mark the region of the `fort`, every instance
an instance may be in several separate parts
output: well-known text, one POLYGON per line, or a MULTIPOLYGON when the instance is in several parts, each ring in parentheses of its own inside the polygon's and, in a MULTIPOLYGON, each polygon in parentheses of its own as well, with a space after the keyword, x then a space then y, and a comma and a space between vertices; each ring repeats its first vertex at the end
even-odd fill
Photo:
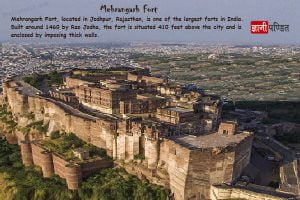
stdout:
MULTIPOLYGON (((194 89, 192 90, 164 79, 151 76, 146 70, 110 70, 92 75, 88 72, 70 72, 64 75, 64 83, 58 88, 51 88, 46 91, 31 86, 18 78, 14 78, 3 83, 3 97, 7 102, 15 118, 19 124, 26 125, 28 120, 23 116, 27 113, 33 113, 35 120, 41 120, 49 126, 46 138, 54 131, 60 131, 71 132, 84 141, 106 150, 108 155, 114 159, 115 165, 122 166, 130 173, 142 178, 148 179, 152 183, 157 184, 170 189, 176 200, 195 199, 211 199, 211 186, 218 184, 229 184, 236 180, 248 164, 250 159, 253 136, 251 132, 241 130, 236 121, 221 121, 222 103, 219 97, 205 94, 194 89)), ((35 137, 27 137, 17 131, 18 142, 21 147, 23 163, 27 165, 37 165, 41 167, 45 177, 57 174, 66 179, 69 189, 77 189, 80 185, 82 178, 93 171, 112 166, 112 163, 102 161, 92 162, 85 165, 70 163, 60 157, 56 154, 48 151, 39 146, 35 137)))

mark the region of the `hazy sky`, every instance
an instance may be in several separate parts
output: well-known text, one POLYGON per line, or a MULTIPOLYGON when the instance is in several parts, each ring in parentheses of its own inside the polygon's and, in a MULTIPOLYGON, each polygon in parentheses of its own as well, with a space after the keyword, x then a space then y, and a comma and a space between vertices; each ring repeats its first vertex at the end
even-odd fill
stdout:
MULTIPOLYGON (((209 16, 213 17, 228 16, 238 16, 242 18, 243 30, 235 31, 187 31, 128 31, 99 31, 100 37, 93 40, 76 40, 76 42, 85 42, 89 41, 94 42, 140 42, 144 41, 155 42, 190 42, 210 44, 294 44, 300 44, 300 0, 152 0, 148 1, 142 0, 112 0, 108 1, 92 0, 0 0, 0 40, 5 41, 11 41, 10 34, 10 20, 12 16, 32 17, 41 16, 64 16, 68 17, 75 16, 106 16, 98 10, 101 4, 112 4, 118 7, 131 7, 137 4, 141 7, 147 3, 150 7, 159 7, 159 12, 156 16, 202 17, 209 16), (281 24, 286 24, 290 25, 290 32, 272 32, 266 35, 254 35, 250 34, 250 20, 268 20, 270 23, 275 21, 281 24)), ((62 40, 66 42, 72 42, 75 40, 62 40)), ((133 16, 129 14, 128 17, 133 16)))

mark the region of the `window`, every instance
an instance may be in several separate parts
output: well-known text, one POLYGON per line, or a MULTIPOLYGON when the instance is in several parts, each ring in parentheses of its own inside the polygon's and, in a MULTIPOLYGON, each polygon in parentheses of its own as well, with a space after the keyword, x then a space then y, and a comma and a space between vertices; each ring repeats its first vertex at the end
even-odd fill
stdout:
POLYGON ((176 155, 176 148, 174 147, 170 147, 169 152, 170 153, 176 155))

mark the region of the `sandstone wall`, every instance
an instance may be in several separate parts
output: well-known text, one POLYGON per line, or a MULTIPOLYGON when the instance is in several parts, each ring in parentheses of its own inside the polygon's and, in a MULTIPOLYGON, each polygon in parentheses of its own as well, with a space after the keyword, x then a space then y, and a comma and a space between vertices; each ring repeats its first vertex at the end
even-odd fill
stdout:
POLYGON ((298 166, 296 158, 295 160, 291 161, 290 161, 287 163, 282 163, 282 165, 280 167, 280 183, 279 187, 282 191, 289 192, 299 195, 300 192, 299 183, 298 166))
POLYGON ((226 183, 230 183, 238 178, 241 174, 243 169, 248 165, 250 161, 252 141, 254 137, 250 133, 249 136, 239 144, 234 144, 230 146, 220 148, 216 147, 215 148, 199 149, 191 151, 190 155, 186 186, 185 190, 186 192, 186 197, 192 199, 197 199, 210 198, 210 185, 215 184, 226 183))
POLYGON ((95 109, 99 110, 101 112, 111 114, 115 114, 120 113, 120 101, 125 101, 134 99, 136 96, 136 90, 112 90, 105 88, 93 87, 83 86, 79 86, 74 89, 74 92, 77 97, 82 104, 92 108, 95 109))
POLYGON ((32 156, 34 165, 36 165, 42 168, 43 176, 46 177, 51 177, 54 173, 54 169, 52 157, 52 153, 47 151, 44 149, 35 144, 32 143, 31 146, 32 156))
MULTIPOLYGON (((183 147, 171 140, 165 139, 160 143, 160 147, 158 167, 166 168, 169 175, 171 192, 173 192, 176 199, 210 199, 210 184, 229 183, 241 175, 241 169, 249 163, 251 153, 252 135, 250 134, 241 144, 236 144, 231 146, 215 148, 197 149, 191 149, 183 147)), ((156 155, 152 153, 151 158, 156 160, 156 155)))
POLYGON ((206 199, 210 197, 209 188, 210 190, 210 185, 215 183, 230 182, 232 181, 232 169, 234 162, 234 152, 224 152, 227 150, 221 149, 215 153, 213 149, 203 149, 201 150, 196 150, 191 152, 190 156, 189 165, 185 190, 186 192, 185 194, 186 198, 195 199, 206 199))
POLYGON ((53 154, 53 158, 54 170, 55 174, 56 174, 62 178, 66 178, 65 172, 64 174, 67 165, 70 164, 70 163, 59 156, 55 154, 53 154))
POLYGON ((233 169, 233 175, 232 179, 234 180, 238 178, 242 172, 243 169, 247 166, 250 161, 251 155, 251 151, 253 138, 253 134, 251 134, 243 140, 238 144, 237 144, 235 152, 235 161, 233 169))
POLYGON ((150 76, 141 75, 137 75, 130 73, 128 73, 127 78, 127 80, 134 81, 143 81, 148 84, 159 84, 164 82, 164 80, 163 79, 150 76))
POLYGON ((118 160, 123 160, 128 162, 128 163, 124 165, 125 168, 129 173, 137 175, 140 178, 147 178, 150 182, 161 185, 165 187, 170 187, 176 198, 180 200, 185 198, 184 190, 185 191, 186 180, 188 172, 189 159, 190 149, 184 148, 170 140, 162 140, 150 135, 143 140, 143 137, 138 134, 142 130, 135 130, 132 135, 125 134, 121 134, 117 137, 116 142, 117 150, 117 156, 116 154, 118 160), (128 161, 132 161, 134 159, 134 155, 143 154, 143 150, 144 149, 144 153, 145 159, 142 164, 132 164, 128 161), (144 143, 144 148, 141 147, 141 143, 144 143))
POLYGON ((237 199, 242 199, 261 200, 285 200, 289 198, 287 197, 282 197, 270 194, 255 192, 248 190, 239 188, 235 188, 226 186, 225 187, 219 186, 211 186, 211 200, 218 200, 237 199))
POLYGON ((130 133, 126 133, 126 131, 118 136, 114 150, 117 151, 117 159, 122 160, 131 161, 137 153, 144 154, 140 144, 141 144, 142 133, 145 137, 144 143, 144 153, 145 159, 142 165, 136 164, 125 167, 127 171, 140 177, 144 176, 153 183, 158 183, 157 179, 161 176, 170 181, 168 185, 162 182, 158 184, 165 184, 164 187, 170 187, 176 199, 199 199, 210 198, 210 184, 229 183, 239 177, 243 168, 249 163, 251 152, 251 148, 253 136, 249 132, 249 136, 239 144, 233 144, 226 147, 220 147, 200 149, 195 148, 190 149, 182 146, 169 139, 158 137, 158 133, 151 127, 143 127, 138 123, 133 123, 130 133))
POLYGON ((79 102, 76 96, 71 95, 67 94, 65 94, 58 92, 53 91, 49 91, 49 95, 53 98, 55 98, 65 102, 70 103, 74 105, 78 105, 79 102))
POLYGON ((132 135, 121 134, 123 135, 119 135, 116 139, 116 147, 118 147, 114 149, 116 152, 116 158, 120 160, 122 160, 129 161, 134 159, 134 156, 139 154, 140 153, 139 148, 140 136, 135 134, 131 136, 132 135))
POLYGON ((9 88, 6 92, 8 97, 7 99, 9 104, 11 107, 13 113, 16 114, 20 114, 24 112, 26 108, 27 104, 27 97, 21 94, 21 91, 17 88, 9 88))
POLYGON ((236 132, 236 128, 237 124, 233 122, 234 123, 225 123, 221 122, 219 126, 218 132, 219 134, 234 135, 236 132))
POLYGON ((32 155, 31 146, 30 142, 23 141, 20 143, 21 153, 22 161, 25 166, 33 166, 33 159, 32 155))
MULTIPOLYGON (((138 129, 132 131, 128 124, 109 118, 97 118, 83 113, 68 106, 54 100, 43 97, 34 96, 28 97, 23 95, 13 87, 7 87, 6 92, 8 101, 13 110, 14 114, 26 112, 34 112, 37 120, 43 120, 51 125, 51 131, 56 130, 64 130, 67 132, 72 132, 85 141, 99 147, 106 149, 109 155, 120 160, 133 161, 135 155, 140 154, 146 156, 143 165, 131 166, 131 173, 136 173, 136 169, 141 172, 141 177, 144 176, 153 182, 169 187, 174 194, 176 200, 184 200, 190 198, 209 198, 210 194, 209 186, 214 183, 229 182, 238 177, 242 169, 249 161, 252 138, 247 139, 239 145, 222 149, 193 149, 185 147, 165 138, 161 138, 160 132, 156 130, 156 127, 149 126, 143 127, 135 127, 138 129)), ((67 162, 55 155, 42 149, 36 145, 32 144, 31 147, 33 164, 41 166, 45 177, 49 177, 55 173, 66 179, 69 189, 77 189, 83 177, 90 173, 91 171, 96 170, 96 166, 105 167, 110 163, 96 163, 88 165, 75 165, 67 162)), ((24 163, 30 164, 30 154, 29 147, 24 144, 21 148, 24 159, 24 163)))
POLYGON ((67 185, 69 189, 73 190, 78 189, 82 181, 82 178, 86 177, 104 168, 112 167, 113 163, 111 160, 98 159, 83 163, 79 163, 79 164, 68 162, 58 155, 54 153, 46 151, 45 149, 36 144, 28 142, 22 141, 20 145, 21 149, 22 160, 25 166, 34 165, 41 167, 44 177, 50 177, 56 174, 62 178, 66 179, 67 185))
POLYGON ((149 138, 146 138, 145 141, 145 158, 148 164, 148 168, 151 169, 156 169, 157 167, 159 156, 159 149, 160 149, 159 145, 160 141, 158 140, 153 140, 149 138))
POLYGON ((126 101, 120 101, 120 113, 123 114, 143 114, 152 113, 156 112, 157 108, 158 108, 165 105, 166 104, 166 100, 162 98, 155 98, 151 99, 151 98, 148 99, 144 98, 146 99, 141 99, 126 101))
POLYGON ((82 80, 75 78, 70 77, 66 77, 64 83, 68 88, 71 88, 86 84, 91 83, 93 82, 90 82, 82 80))
POLYGON ((82 181, 82 179, 94 173, 99 171, 101 169, 108 168, 113 166, 113 162, 109 160, 105 160, 101 159, 97 160, 92 160, 90 161, 77 164, 71 163, 65 160, 59 156, 55 154, 53 154, 53 161, 55 174, 56 174, 65 179, 66 179, 67 184, 68 188, 74 190, 74 189, 78 189, 82 181))
POLYGON ((71 164, 66 165, 64 169, 64 172, 68 188, 72 190, 74 190, 78 189, 82 181, 82 174, 80 165, 69 163, 71 164))
POLYGON ((109 155, 112 155, 113 139, 116 134, 117 130, 117 122, 113 120, 98 118, 87 115, 80 112, 64 104, 64 105, 54 100, 43 97, 22 95, 21 93, 14 88, 6 88, 7 94, 8 102, 14 114, 19 114, 29 112, 33 112, 37 121, 42 120, 49 123, 50 132, 56 130, 64 130, 67 132, 72 132, 85 141, 93 144, 98 147, 107 149, 109 155))
POLYGON ((67 184, 68 188, 72 190, 77 189, 79 188, 80 184, 82 181, 82 171, 80 165, 70 163, 57 155, 53 154, 53 162, 55 174, 59 175, 62 178, 66 179, 67 184))
POLYGON ((98 169, 101 169, 113 167, 113 162, 109 160, 96 160, 94 161, 80 164, 81 168, 82 175, 83 177, 87 177, 96 172, 100 170, 98 169))
POLYGON ((190 150, 179 145, 172 141, 168 140, 164 140, 160 145, 161 152, 160 157, 160 163, 165 163, 169 176, 170 182, 170 188, 176 200, 177 199, 182 200, 187 199, 185 194, 187 178, 189 167, 190 155, 191 151, 190 150))
POLYGON ((183 113, 166 109, 157 109, 156 118, 157 118, 161 121, 162 121, 178 125, 178 124, 187 122, 188 123, 195 122, 199 123, 200 122, 199 117, 200 119, 199 115, 195 114, 194 111, 185 112, 183 113))

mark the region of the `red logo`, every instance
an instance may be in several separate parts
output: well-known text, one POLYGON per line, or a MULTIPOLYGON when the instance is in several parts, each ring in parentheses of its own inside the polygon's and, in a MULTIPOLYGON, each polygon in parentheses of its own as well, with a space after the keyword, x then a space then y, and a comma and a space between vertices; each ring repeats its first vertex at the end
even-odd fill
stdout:
POLYGON ((268 34, 269 26, 268 21, 251 21, 250 28, 251 33, 254 34, 268 34))

